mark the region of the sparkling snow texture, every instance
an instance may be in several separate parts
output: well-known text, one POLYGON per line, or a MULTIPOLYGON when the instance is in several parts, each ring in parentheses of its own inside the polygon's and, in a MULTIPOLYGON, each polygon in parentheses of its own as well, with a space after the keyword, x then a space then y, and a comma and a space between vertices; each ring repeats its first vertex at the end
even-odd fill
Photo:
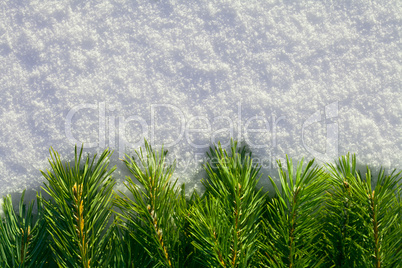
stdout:
POLYGON ((114 150, 111 166, 118 165, 115 175, 120 191, 127 171, 119 159, 141 146, 145 137, 157 147, 163 143, 167 145, 171 159, 177 158, 176 176, 181 184, 186 182, 188 191, 202 188, 199 181, 205 175, 200 164, 209 145, 219 140, 226 145, 231 137, 245 141, 263 166, 260 185, 269 190, 268 175, 276 177, 275 159, 284 159, 286 153, 296 161, 304 157, 308 160, 314 158, 320 163, 333 160, 349 151, 357 154, 359 165, 368 164, 373 168, 402 169, 402 101, 401 32, 402 2, 377 0, 309 1, 273 0, 245 1, 221 0, 177 1, 173 0, 43 1, 3 0, 0 7, 0 196, 11 193, 16 200, 23 189, 28 188, 28 198, 32 198, 45 180, 39 171, 48 169, 49 148, 53 146, 67 162, 73 160, 74 144, 85 142, 87 154, 101 153, 107 146, 114 150))

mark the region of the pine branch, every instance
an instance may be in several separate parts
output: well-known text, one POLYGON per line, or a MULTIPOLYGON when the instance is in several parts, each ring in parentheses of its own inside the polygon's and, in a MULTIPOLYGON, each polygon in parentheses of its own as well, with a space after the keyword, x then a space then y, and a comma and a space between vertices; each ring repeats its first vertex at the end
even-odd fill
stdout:
POLYGON ((138 187, 130 177, 128 177, 125 185, 133 196, 133 200, 122 193, 122 197, 116 196, 116 205, 123 210, 119 215, 122 220, 120 224, 124 229, 131 225, 133 229, 128 230, 133 239, 142 246, 146 253, 151 259, 151 266, 155 267, 159 266, 170 267, 181 267, 185 265, 186 257, 182 255, 185 246, 182 241, 186 207, 186 203, 184 197, 176 186, 176 181, 172 184, 171 179, 174 169, 174 165, 167 165, 166 158, 167 151, 154 152, 151 146, 145 140, 145 155, 142 150, 136 152, 138 160, 133 157, 128 156, 123 160, 129 170, 138 181, 143 188, 138 187))
POLYGON ((87 157, 81 169, 82 147, 79 154, 75 146, 75 159, 73 167, 67 162, 64 166, 59 155, 53 148, 50 152, 51 156, 50 164, 53 171, 41 172, 47 180, 43 189, 52 199, 48 201, 44 200, 45 206, 45 215, 48 226, 48 231, 52 239, 51 247, 54 254, 55 260, 59 267, 107 267, 111 254, 105 255, 105 251, 110 250, 111 245, 109 239, 112 234, 108 229, 108 225, 111 218, 112 200, 112 190, 115 183, 111 176, 114 169, 108 170, 108 163, 111 153, 106 149, 95 163, 96 154, 91 160, 87 157))
POLYGON ((205 166, 209 179, 202 181, 206 189, 204 198, 198 200, 192 209, 190 214, 190 227, 194 246, 200 251, 198 260, 204 267, 247 267, 254 265, 255 255, 258 249, 257 244, 259 233, 259 228, 265 196, 256 190, 257 176, 259 168, 252 165, 251 154, 247 155, 245 148, 237 149, 237 143, 232 140, 230 155, 219 145, 214 149, 210 149, 209 157, 212 162, 216 162, 216 166, 207 162, 205 166))
POLYGON ((386 176, 384 170, 380 170, 374 189, 371 172, 367 166, 365 180, 356 169, 356 155, 347 155, 340 158, 336 166, 328 165, 332 178, 333 189, 328 193, 326 214, 323 219, 326 223, 325 234, 325 250, 329 257, 330 262, 340 267, 395 267, 401 260, 401 254, 398 248, 402 241, 400 201, 399 197, 400 193, 401 172, 386 176))
POLYGON ((42 204, 39 197, 37 197, 38 216, 35 221, 32 212, 35 201, 31 201, 28 205, 28 211, 24 202, 25 190, 22 194, 19 206, 18 214, 15 213, 10 195, 4 198, 3 208, 4 212, 4 218, 0 219, 0 263, 1 267, 42 267, 46 264, 48 251, 47 247, 46 226, 42 216, 43 210, 42 204))
POLYGON ((323 240, 322 248, 324 249, 322 253, 328 255, 327 261, 329 265, 335 265, 339 267, 364 267, 368 261, 367 257, 369 245, 366 238, 368 235, 366 228, 362 228, 368 220, 366 213, 364 211, 364 206, 355 194, 355 186, 360 183, 360 177, 356 177, 359 172, 356 169, 356 158, 354 154, 352 157, 348 155, 341 157, 336 165, 328 164, 327 167, 330 172, 329 188, 327 190, 325 212, 322 218, 324 225, 323 240))
POLYGON ((271 177, 270 179, 276 193, 276 197, 272 199, 268 206, 268 216, 264 223, 266 237, 265 242, 260 245, 265 253, 261 256, 266 265, 274 267, 318 267, 323 261, 322 257, 317 258, 318 254, 317 236, 321 230, 321 225, 318 219, 322 204, 324 190, 326 186, 326 176, 322 169, 313 165, 313 160, 308 163, 303 171, 303 160, 297 164, 296 175, 293 171, 293 167, 292 160, 287 157, 287 173, 279 160, 278 162, 280 183, 282 190, 280 191, 271 177))

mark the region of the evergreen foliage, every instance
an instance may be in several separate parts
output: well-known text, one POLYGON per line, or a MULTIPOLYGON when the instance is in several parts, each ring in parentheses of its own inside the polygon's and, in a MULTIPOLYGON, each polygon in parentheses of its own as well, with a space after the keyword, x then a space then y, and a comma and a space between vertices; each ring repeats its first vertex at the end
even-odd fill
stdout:
POLYGON ((199 251, 198 262, 205 267, 251 267, 255 265, 254 258, 258 248, 259 227, 265 199, 261 192, 256 190, 259 168, 252 165, 251 153, 247 155, 244 147, 238 151, 237 142, 232 142, 230 156, 219 144, 215 150, 211 149, 208 155, 212 162, 206 164, 205 168, 209 179, 202 181, 206 189, 204 200, 199 200, 190 212, 190 231, 194 240, 193 244, 199 251))
POLYGON ((172 182, 171 179, 174 169, 174 165, 169 165, 165 162, 167 151, 154 152, 149 144, 145 140, 145 155, 142 150, 136 152, 138 159, 127 157, 123 161, 143 189, 141 189, 129 176, 125 185, 133 196, 133 200, 121 193, 122 197, 116 195, 116 205, 122 209, 122 213, 118 213, 121 219, 120 223, 122 227, 129 231, 129 234, 142 248, 144 256, 150 256, 147 258, 133 259, 134 266, 145 267, 151 265, 155 267, 161 266, 166 267, 184 267, 185 259, 183 243, 182 239, 184 223, 184 212, 186 208, 186 201, 183 194, 176 186, 176 181, 172 182))
POLYGON ((36 220, 32 213, 34 205, 34 201, 31 201, 28 205, 28 210, 24 201, 25 191, 24 190, 18 208, 18 213, 15 213, 10 195, 5 197, 3 205, 4 215, 0 222, 0 267, 22 267, 26 268, 31 267, 43 267, 46 261, 46 256, 48 253, 48 249, 46 241, 46 229, 47 227, 43 215, 43 208, 40 197, 37 197, 38 216, 36 220))
POLYGON ((304 165, 302 160, 294 167, 291 159, 287 157, 285 166, 278 160, 279 185, 269 176, 276 195, 271 198, 256 186, 261 177, 259 165, 253 163, 250 152, 233 140, 227 152, 219 143, 210 149, 207 155, 209 160, 204 166, 207 176, 202 182, 206 192, 201 196, 194 192, 186 198, 184 185, 178 186, 174 176, 175 163, 169 164, 166 158, 167 152, 162 148, 156 152, 145 140, 145 149, 136 151, 134 156, 126 156, 123 161, 133 177, 128 176, 125 183, 127 194, 113 192, 115 181, 111 176, 115 168, 108 168, 111 152, 107 149, 98 157, 82 157, 83 148, 78 152, 76 146, 74 163, 63 163, 58 153, 51 148, 49 161, 51 169, 42 173, 46 180, 43 191, 51 197, 45 198, 38 192, 36 200, 37 214, 33 215, 34 201, 26 204, 24 200, 25 190, 16 211, 9 196, 4 197, 3 210, 0 221, 0 267, 241 267, 402 267, 402 191, 401 186, 402 174, 394 171, 387 176, 382 168, 376 178, 367 166, 364 176, 356 169, 356 155, 342 156, 336 164, 328 163, 325 168, 315 165, 313 160, 304 165))
POLYGON ((402 260, 401 243, 402 245, 401 206, 400 198, 401 194, 401 172, 397 173, 393 172, 387 176, 382 168, 379 173, 375 184, 372 179, 372 175, 368 166, 364 179, 356 167, 356 157, 349 154, 340 158, 337 165, 328 164, 332 177, 330 190, 327 195, 326 202, 326 210, 323 219, 325 226, 323 234, 325 250, 329 255, 330 264, 340 267, 396 267, 401 266, 402 260))
POLYGON ((112 191, 115 181, 110 177, 115 168, 108 170, 108 160, 112 152, 106 149, 95 163, 96 155, 91 160, 87 157, 82 167, 81 159, 83 148, 78 152, 75 146, 75 159, 73 167, 69 163, 63 164, 58 153, 52 149, 49 162, 53 171, 41 172, 47 181, 43 190, 51 196, 51 200, 44 200, 45 208, 45 218, 48 225, 47 230, 50 237, 50 244, 55 260, 59 267, 106 267, 109 261, 110 254, 104 254, 111 250, 110 235, 113 228, 107 229, 112 213, 112 191))
POLYGON ((323 256, 317 258, 317 235, 322 231, 321 228, 319 218, 321 211, 322 200, 326 185, 326 174, 320 167, 313 166, 314 160, 310 161, 303 171, 303 159, 298 163, 296 172, 293 171, 293 162, 286 157, 287 161, 287 173, 279 160, 278 162, 281 191, 270 176, 271 182, 275 190, 276 195, 267 206, 268 216, 264 224, 266 236, 261 245, 264 263, 269 267, 318 267, 323 261, 323 256))

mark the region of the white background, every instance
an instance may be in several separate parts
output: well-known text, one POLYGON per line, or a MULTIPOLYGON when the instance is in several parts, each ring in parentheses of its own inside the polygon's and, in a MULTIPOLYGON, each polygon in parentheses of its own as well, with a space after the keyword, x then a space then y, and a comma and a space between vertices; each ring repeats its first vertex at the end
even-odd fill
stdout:
POLYGON ((316 158, 319 164, 325 153, 331 160, 348 152, 357 153, 359 165, 369 165, 376 170, 380 167, 402 169, 401 18, 402 14, 401 1, 357 1, 353 0, 337 1, 216 1, 206 0, 192 1, 156 0, 49 1, 1 0, 0 8, 0 196, 11 193, 15 197, 27 187, 31 197, 44 181, 40 171, 50 168, 47 160, 51 146, 61 154, 63 160, 72 161, 75 141, 95 146, 84 150, 92 155, 109 147, 115 150, 110 166, 119 165, 115 175, 119 190, 127 173, 119 158, 139 147, 145 138, 154 140, 155 146, 167 143, 170 157, 178 158, 177 178, 188 185, 188 190, 201 189, 199 181, 204 176, 200 162, 193 160, 203 155, 208 148, 195 148, 194 144, 207 145, 219 140, 226 144, 231 134, 227 129, 232 121, 233 137, 264 148, 251 148, 255 157, 271 163, 264 167, 260 183, 268 190, 268 175, 276 176, 275 159, 290 156, 295 160, 316 158), (325 122, 325 108, 332 104, 337 116, 325 122), (337 129, 338 133, 326 133, 330 124, 337 129), (312 116, 315 121, 303 129, 303 124, 312 116), (332 153, 326 141, 328 135, 332 137, 332 153), (194 128, 205 129, 197 132, 182 132, 194 128), (252 132, 256 127, 263 131, 252 132), (71 137, 65 130, 71 129, 71 137))

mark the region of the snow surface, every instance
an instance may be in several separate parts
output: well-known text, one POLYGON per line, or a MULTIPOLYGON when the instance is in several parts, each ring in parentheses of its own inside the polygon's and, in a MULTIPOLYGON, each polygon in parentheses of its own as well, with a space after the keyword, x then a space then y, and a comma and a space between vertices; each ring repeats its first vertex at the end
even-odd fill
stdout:
POLYGON ((127 171, 119 159, 141 146, 145 137, 156 146, 166 144, 171 158, 177 158, 176 176, 180 183, 186 183, 189 191, 202 188, 199 181, 203 176, 201 161, 209 145, 219 140, 226 145, 231 137, 245 141, 264 167, 260 184, 269 189, 267 175, 276 176, 275 159, 284 159, 286 153, 296 161, 302 158, 330 161, 348 152, 356 153, 361 165, 369 164, 373 168, 402 169, 402 99, 401 32, 402 2, 397 0, 291 1, 258 0, 234 1, 215 0, 183 1, 168 0, 52 1, 2 0, 0 7, 0 196, 11 193, 16 200, 23 189, 28 188, 27 198, 32 198, 45 180, 39 171, 48 169, 49 148, 53 146, 65 160, 72 161, 75 143, 88 145, 85 151, 93 155, 109 147, 115 150, 110 164, 118 166, 115 176, 120 190, 127 171))

